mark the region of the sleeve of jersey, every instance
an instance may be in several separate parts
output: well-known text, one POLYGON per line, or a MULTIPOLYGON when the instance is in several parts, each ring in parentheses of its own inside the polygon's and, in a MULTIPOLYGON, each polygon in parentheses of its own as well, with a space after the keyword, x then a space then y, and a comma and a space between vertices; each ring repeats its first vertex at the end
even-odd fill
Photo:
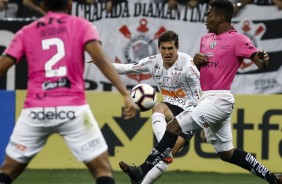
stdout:
POLYGON ((22 37, 23 31, 21 30, 17 32, 10 43, 8 47, 4 50, 3 54, 6 55, 10 56, 16 59, 17 62, 19 62, 23 55, 24 51, 23 36, 22 37))
POLYGON ((247 36, 241 34, 237 36, 239 37, 235 39, 238 41, 236 41, 235 52, 237 57, 250 58, 250 57, 253 53, 258 51, 256 47, 255 47, 253 43, 247 36))
POLYGON ((100 39, 98 31, 96 27, 91 23, 85 20, 84 23, 84 27, 82 36, 83 36, 82 40, 84 44, 85 44, 90 41, 94 40, 98 40, 99 41, 100 39))
POLYGON ((201 37, 200 42, 200 48, 199 52, 201 53, 202 52, 202 48, 203 42, 204 37, 201 37))
POLYGON ((144 59, 139 61, 138 63, 134 64, 127 64, 113 63, 114 68, 116 69, 119 74, 125 74, 132 73, 136 74, 145 72, 149 72, 150 62, 150 60, 147 60, 147 58, 144 59))
POLYGON ((198 79, 200 75, 200 73, 199 71, 193 62, 193 58, 190 57, 188 68, 189 66, 193 75, 195 75, 198 79))

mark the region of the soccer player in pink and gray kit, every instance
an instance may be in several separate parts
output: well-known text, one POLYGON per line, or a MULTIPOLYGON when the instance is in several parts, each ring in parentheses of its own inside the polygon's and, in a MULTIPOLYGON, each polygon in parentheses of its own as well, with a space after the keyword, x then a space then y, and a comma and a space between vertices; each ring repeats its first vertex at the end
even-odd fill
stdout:
POLYGON ((233 147, 231 125, 231 117, 233 110, 234 102, 234 98, 230 91, 231 84, 238 69, 244 58, 250 59, 256 64, 259 69, 265 69, 268 65, 269 56, 266 52, 257 50, 249 38, 239 33, 232 29, 231 21, 233 13, 233 6, 231 2, 222 0, 211 1, 206 24, 209 33, 203 36, 200 43, 200 52, 194 56, 193 60, 200 71, 200 83, 203 93, 196 106, 192 112, 188 113, 185 111, 181 113, 168 123, 165 134, 159 143, 152 151, 143 164, 139 166, 130 166, 123 162, 120 162, 121 169, 130 177, 132 183, 140 183, 151 168, 155 165, 171 151, 180 133, 203 128, 205 132, 206 139, 213 147, 218 156, 224 161, 238 166, 249 171, 259 177, 265 180, 270 184, 282 184, 282 179, 281 175, 277 175, 272 173, 251 154, 242 150, 237 149, 233 147))
POLYGON ((0 76, 3 76, 5 73, 13 64, 18 63, 23 56, 27 57, 28 71, 28 85, 27 94, 22 111, 13 131, 6 149, 6 156, 4 161, 0 168, 0 184, 9 184, 17 178, 24 170, 32 159, 44 146, 49 136, 56 133, 62 136, 76 158, 84 163, 98 184, 115 184, 113 176, 108 154, 108 147, 100 129, 86 101, 83 75, 84 73, 84 49, 88 52, 98 67, 113 84, 123 96, 125 105, 123 114, 126 119, 131 118, 135 116, 135 109, 129 93, 121 81, 118 74, 105 54, 100 44, 98 32, 93 24, 82 18, 69 15, 65 12, 70 12, 72 0, 44 0, 44 4, 47 11, 46 15, 18 31, 9 46, 4 52, 0 59, 0 76))

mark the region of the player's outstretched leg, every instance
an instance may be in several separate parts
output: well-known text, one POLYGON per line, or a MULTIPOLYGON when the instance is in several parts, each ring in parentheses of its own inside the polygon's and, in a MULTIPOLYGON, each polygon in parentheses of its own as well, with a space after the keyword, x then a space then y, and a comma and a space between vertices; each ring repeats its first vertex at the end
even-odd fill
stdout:
POLYGON ((241 150, 234 148, 228 151, 218 153, 219 157, 223 160, 236 165, 249 171, 255 175, 267 181, 268 181, 269 184, 282 184, 282 180, 280 175, 276 175, 272 173, 262 164, 251 154, 242 150, 241 150), (231 159, 229 159, 229 157, 231 154, 231 159))
POLYGON ((275 182, 273 183, 278 184, 282 184, 282 175, 280 174, 276 174, 274 178, 275 178, 275 182))
POLYGON ((126 163, 121 161, 120 163, 119 161, 119 165, 121 169, 124 173, 128 175, 131 180, 131 183, 134 184, 141 184, 142 181, 144 177, 143 173, 140 167, 136 166, 131 166, 127 164, 126 163))
POLYGON ((169 164, 163 161, 161 161, 151 169, 147 174, 143 180, 141 184, 151 184, 158 180, 164 173, 168 168, 168 166, 169 164))

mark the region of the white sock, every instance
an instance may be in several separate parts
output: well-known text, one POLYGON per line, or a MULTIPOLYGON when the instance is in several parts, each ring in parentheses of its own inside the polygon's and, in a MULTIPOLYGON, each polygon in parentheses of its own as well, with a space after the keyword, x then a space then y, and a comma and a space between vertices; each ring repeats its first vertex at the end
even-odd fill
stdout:
POLYGON ((166 129, 167 124, 165 120, 165 116, 163 114, 156 112, 152 114, 152 128, 158 142, 160 141, 164 134, 166 129))
POLYGON ((167 169, 168 168, 168 164, 164 163, 166 162, 161 161, 151 169, 147 174, 143 180, 141 184, 151 184, 153 183, 160 178, 167 169))

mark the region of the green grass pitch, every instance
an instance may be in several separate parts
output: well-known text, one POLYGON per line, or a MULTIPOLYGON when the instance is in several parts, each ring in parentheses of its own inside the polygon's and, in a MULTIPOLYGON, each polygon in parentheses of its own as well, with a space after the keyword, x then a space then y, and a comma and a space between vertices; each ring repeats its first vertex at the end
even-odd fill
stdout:
MULTIPOLYGON (((234 174, 212 173, 193 172, 175 171, 171 171, 165 173, 162 177, 156 184, 185 184, 189 183, 194 184, 253 184, 266 184, 267 182, 251 174, 234 174)), ((88 171, 83 169, 51 170, 34 170, 28 169, 21 175, 15 180, 14 184, 68 184, 94 184, 92 177, 88 171)), ((128 177, 124 173, 120 172, 114 172, 114 176, 117 184, 130 184, 128 177)))

